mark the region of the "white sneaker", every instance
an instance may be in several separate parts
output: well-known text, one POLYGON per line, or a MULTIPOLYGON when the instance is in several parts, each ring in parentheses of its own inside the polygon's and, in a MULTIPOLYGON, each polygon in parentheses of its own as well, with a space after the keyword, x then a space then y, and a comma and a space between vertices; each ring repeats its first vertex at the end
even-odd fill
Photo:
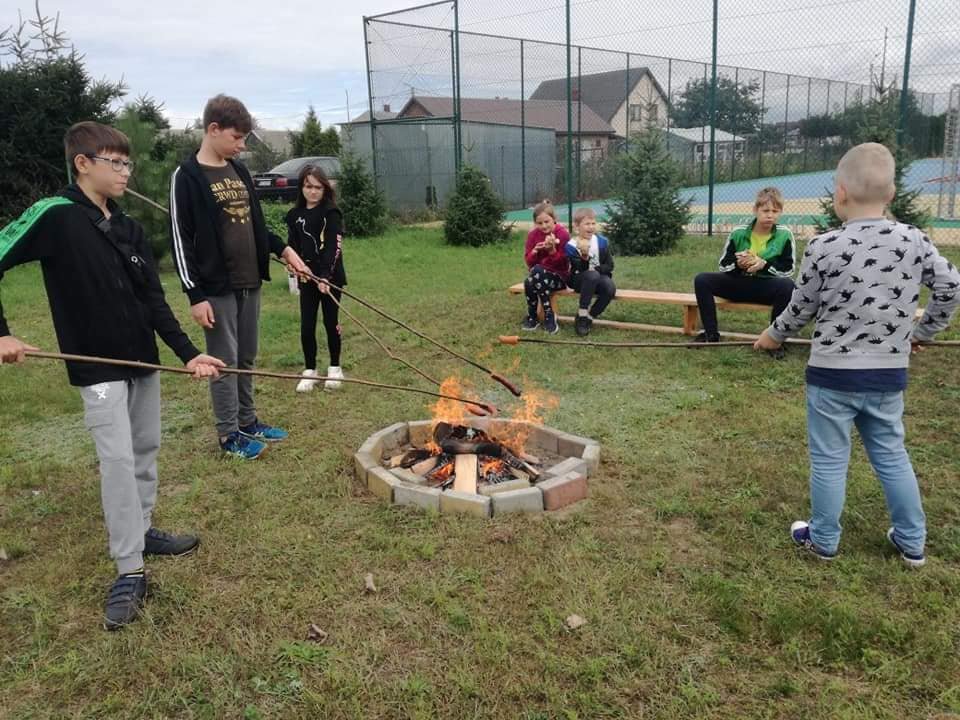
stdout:
MULTIPOLYGON (((344 376, 341 366, 329 366, 327 372, 327 378, 343 378, 344 376)), ((327 379, 324 385, 325 390, 334 390, 340 388, 342 384, 338 379, 327 379)))
POLYGON ((300 294, 298 280, 296 276, 292 275, 288 275, 288 286, 290 294, 297 296, 300 294))
POLYGON ((313 369, 305 369, 301 374, 304 379, 299 382, 296 387, 296 392, 302 393, 311 392, 320 381, 308 379, 318 377, 317 371, 313 369))

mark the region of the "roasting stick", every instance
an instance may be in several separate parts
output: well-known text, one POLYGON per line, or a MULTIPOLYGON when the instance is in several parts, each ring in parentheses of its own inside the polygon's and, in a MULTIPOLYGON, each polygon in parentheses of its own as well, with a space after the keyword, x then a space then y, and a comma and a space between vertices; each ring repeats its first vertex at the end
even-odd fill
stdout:
MULTIPOLYGON (((557 340, 516 336, 499 336, 500 343, 507 345, 516 345, 520 343, 528 343, 585 347, 636 348, 669 348, 706 349, 723 347, 754 346, 755 340, 724 341, 705 343, 687 342, 683 343, 669 342, 609 342, 585 341, 557 340)), ((931 341, 919 343, 919 348, 934 347, 960 347, 960 341, 931 341)), ((808 339, 798 338, 791 338, 786 340, 785 344, 798 345, 810 345, 812 341, 808 339)))
MULTIPOLYGON (((409 326, 342 288, 325 281, 331 287, 339 290, 345 295, 418 336, 430 342, 450 354, 484 372, 497 382, 504 386, 516 397, 521 397, 521 392, 516 386, 503 376, 465 357, 409 326)), ((400 362, 429 381, 439 386, 441 384, 407 361, 395 355, 374 335, 361 323, 344 309, 345 314, 364 329, 371 338, 394 360, 400 362)), ((168 208, 127 187, 126 192, 143 201, 155 208, 169 214, 168 208)), ((315 282, 321 281, 311 273, 307 274, 296 273, 282 260, 274 258, 275 261, 285 266, 289 272, 315 282)), ((481 407, 495 407, 478 401, 477 405, 481 407)), ((342 309, 342 305, 334 299, 337 305, 342 309)))
MULTIPOLYGON (((362 322, 348 311, 332 293, 326 294, 348 318, 357 325, 392 359, 402 364, 418 374, 425 379, 440 388, 442 383, 428 374, 412 363, 397 355, 375 334, 362 322)), ((311 281, 320 288, 323 281, 317 278, 311 278, 287 269, 307 281, 311 281)), ((479 407, 468 406, 467 410, 474 414, 481 414, 479 407)))
MULTIPOLYGON (((190 375, 193 375, 193 371, 183 368, 155 364, 138 361, 28 350, 24 353, 28 357, 128 367, 190 375)), ((497 410, 494 405, 477 400, 471 400, 453 395, 418 388, 381 383, 357 378, 337 378, 317 377, 317 381, 334 380, 376 388, 415 393, 462 403, 468 406, 473 405, 479 406, 491 414, 496 414, 497 410)), ((259 370, 251 370, 225 367, 217 369, 221 373, 300 381, 304 378, 300 374, 282 373, 259 370)))
POLYGON ((271 258, 276 262, 284 266, 288 272, 305 278, 315 282, 324 282, 331 288, 339 290, 348 297, 417 336, 423 339, 462 361, 483 372, 506 388, 516 397, 520 397, 522 393, 515 385, 502 375, 459 353, 389 314, 365 300, 338 286, 326 280, 322 280, 311 273, 299 273, 293 270, 281 259, 271 258))

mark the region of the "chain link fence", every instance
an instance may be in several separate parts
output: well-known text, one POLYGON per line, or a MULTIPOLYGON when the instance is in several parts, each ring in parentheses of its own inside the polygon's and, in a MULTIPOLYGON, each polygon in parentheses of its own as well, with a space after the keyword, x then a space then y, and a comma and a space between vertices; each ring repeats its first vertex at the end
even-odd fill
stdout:
POLYGON ((348 146, 367 158, 393 209, 442 208, 463 162, 481 167, 517 218, 527 219, 524 209, 546 197, 559 204, 589 203, 601 211, 611 192, 616 158, 639 132, 658 131, 681 168, 694 211, 693 230, 711 231, 749 216, 756 189, 771 184, 781 187, 787 199, 786 221, 806 225, 819 213, 819 200, 832 185, 832 170, 846 149, 868 137, 896 137, 913 160, 905 179, 944 226, 956 224, 960 94, 960 13, 947 1, 841 0, 797 6, 784 1, 707 3, 702 0, 682 7, 616 0, 519 0, 508 7, 483 0, 446 0, 364 19, 369 88, 368 110, 345 127, 348 146))

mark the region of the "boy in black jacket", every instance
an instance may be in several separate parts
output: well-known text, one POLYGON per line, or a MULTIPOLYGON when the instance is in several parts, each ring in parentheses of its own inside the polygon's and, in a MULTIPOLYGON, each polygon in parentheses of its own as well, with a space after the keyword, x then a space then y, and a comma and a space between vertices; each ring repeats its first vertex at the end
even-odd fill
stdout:
MULTIPOLYGON (((184 289, 190 300, 192 317, 204 330, 208 352, 223 359, 229 367, 253 369, 257 351, 261 282, 269 279, 269 252, 284 258, 294 271, 308 271, 298 254, 267 229, 248 170, 234 159, 245 147, 245 138, 252 128, 252 118, 240 100, 220 94, 207 102, 203 117, 205 132, 199 152, 188 157, 174 172, 171 179, 170 204, 173 259, 184 289)), ((220 447, 224 452, 242 459, 256 459, 266 448, 265 442, 283 440, 288 436, 285 430, 267 425, 257 418, 253 395, 253 377, 230 374, 211 381, 211 393, 220 447)))
MULTIPOLYGON (((155 331, 197 377, 216 377, 223 362, 199 352, 184 333, 167 304, 143 228, 121 212, 113 199, 123 195, 131 169, 128 138, 119 131, 97 123, 84 121, 71 127, 64 136, 66 155, 78 179, 58 196, 39 201, 0 232, 0 278, 7 269, 34 260, 40 260, 59 347, 65 353, 159 363, 155 331)), ((108 595, 104 616, 104 627, 114 630, 134 620, 146 593, 143 554, 182 555, 191 552, 200 541, 195 536, 174 536, 151 527, 151 519, 157 491, 156 458, 160 443, 160 384, 157 372, 135 368, 67 362, 69 383, 79 387, 84 404, 85 422, 94 439, 100 464, 101 494, 111 556, 116 562, 119 574, 108 595)), ((23 361, 26 351, 35 349, 12 335, 0 308, 0 363, 23 361)))

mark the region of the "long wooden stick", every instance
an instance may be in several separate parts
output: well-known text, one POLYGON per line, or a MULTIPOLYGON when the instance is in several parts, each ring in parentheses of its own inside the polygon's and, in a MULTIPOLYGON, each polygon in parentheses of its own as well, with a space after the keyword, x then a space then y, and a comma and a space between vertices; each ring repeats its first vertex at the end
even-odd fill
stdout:
MULTIPOLYGON (((349 319, 356 324, 392 359, 402 364, 418 374, 425 379, 438 387, 443 386, 440 381, 432 377, 412 363, 396 354, 375 334, 362 322, 357 318, 351 314, 333 294, 328 292, 326 294, 349 319)), ((481 412, 480 406, 474 406, 468 405, 467 410, 476 415, 486 415, 486 412, 481 412)), ((320 289, 321 281, 315 278, 312 282, 320 289)), ((303 279, 310 283, 310 279, 302 276, 303 279)))
POLYGON ((323 282, 332 288, 336 289, 357 302, 415 335, 423 339, 462 361, 483 372, 510 391, 515 397, 519 397, 523 394, 515 385, 502 375, 455 351, 379 308, 345 289, 334 284, 327 280, 322 280, 311 273, 299 273, 293 270, 282 259, 272 258, 277 262, 282 265, 290 272, 296 275, 301 275, 309 280, 323 282))
MULTIPOLYGON (((29 350, 24 353, 29 357, 117 366, 193 375, 193 371, 189 369, 129 360, 29 350)), ((410 387, 374 382, 353 377, 333 378, 322 376, 317 376, 309 379, 318 381, 333 380, 384 389, 415 393, 481 407, 491 414, 496 414, 497 410, 494 405, 476 400, 471 400, 448 394, 410 387)), ((225 367, 217 369, 222 373, 226 374, 255 376, 287 380, 302 380, 303 376, 296 374, 257 370, 251 370, 225 367)))
MULTIPOLYGON (((520 397, 522 393, 516 386, 503 376, 456 352, 409 326, 342 288, 325 281, 331 287, 340 291, 344 294, 423 339, 428 341, 452 355, 486 373, 494 380, 504 386, 516 397, 520 397)), ((439 383, 405 360, 394 355, 371 333, 360 323, 355 318, 351 318, 372 337, 391 358, 404 364, 425 378, 439 386, 439 383)), ((127 187, 126 192, 149 204, 153 207, 169 214, 169 209, 159 204, 147 197, 127 187)), ((321 280, 311 273, 307 274, 296 273, 282 260, 275 258, 273 259, 288 268, 288 272, 293 272, 316 282, 321 280)), ((484 403, 476 403, 482 406, 484 403)))
MULTIPOLYGON (((702 349, 753 346, 755 341, 751 340, 733 341, 724 341, 700 343, 692 342, 683 343, 669 342, 609 342, 558 340, 542 338, 532 338, 517 336, 499 336, 500 343, 508 345, 516 345, 520 343, 527 343, 584 347, 637 348, 702 349)), ((933 341, 920 343, 920 347, 960 347, 960 341, 933 341)), ((812 341, 808 339, 798 338, 788 338, 785 344, 798 345, 811 345, 812 341)))
MULTIPOLYGON (((339 300, 331 293, 326 294, 348 318, 357 325, 393 360, 399 362, 425 379, 438 387, 442 384, 440 381, 432 377, 409 361, 397 355, 375 334, 361 321, 347 310, 339 300)), ((304 277, 305 280, 314 282, 319 289, 321 281, 304 277)))

